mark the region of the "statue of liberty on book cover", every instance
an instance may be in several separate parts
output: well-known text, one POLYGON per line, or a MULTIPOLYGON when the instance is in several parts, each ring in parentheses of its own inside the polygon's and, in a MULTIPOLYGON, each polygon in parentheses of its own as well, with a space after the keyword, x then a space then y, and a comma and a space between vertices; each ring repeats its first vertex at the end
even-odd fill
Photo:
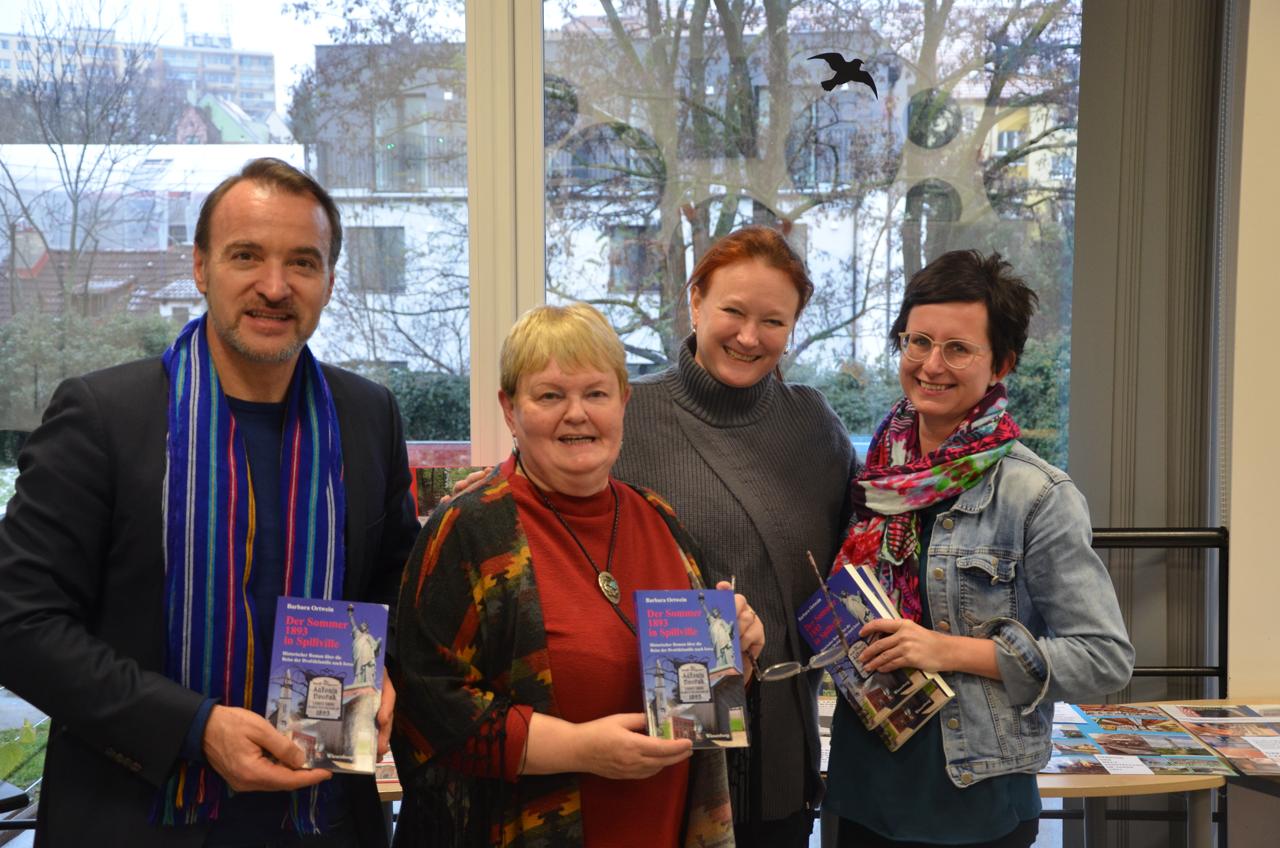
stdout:
POLYGON ((695 748, 747 746, 745 686, 733 594, 732 590, 637 590, 635 598, 646 712, 650 736, 692 739, 695 748))
POLYGON ((291 738, 307 755, 306 765, 340 772, 373 774, 377 755, 376 715, 381 701, 388 613, 386 605, 335 600, 281 597, 278 602, 266 716, 278 730, 291 738))

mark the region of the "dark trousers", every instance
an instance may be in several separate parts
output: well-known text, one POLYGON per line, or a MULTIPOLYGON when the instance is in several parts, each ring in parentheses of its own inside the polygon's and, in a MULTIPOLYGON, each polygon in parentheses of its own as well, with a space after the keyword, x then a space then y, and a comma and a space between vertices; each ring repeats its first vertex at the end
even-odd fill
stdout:
POLYGON ((329 831, 322 835, 303 837, 295 833, 284 833, 264 841, 255 840, 243 842, 216 842, 217 848, 225 848, 230 845, 236 848, 370 848, 370 846, 362 846, 349 816, 331 825, 329 831))
POLYGON ((295 834, 280 837, 264 843, 250 843, 240 848, 366 848, 361 846, 354 833, 331 833, 323 835, 303 838, 295 834))
MULTIPOLYGON (((933 843, 906 842, 888 839, 849 820, 839 819, 837 844, 838 848, 938 848, 933 843)), ((1029 848, 1034 842, 1038 834, 1038 818, 1021 822, 1009 833, 995 840, 976 843, 966 843, 962 846, 951 846, 947 848, 1029 848)))
POLYGON ((768 820, 755 823, 736 823, 734 831, 735 843, 738 848, 807 848, 814 818, 806 811, 800 811, 784 819, 768 820))

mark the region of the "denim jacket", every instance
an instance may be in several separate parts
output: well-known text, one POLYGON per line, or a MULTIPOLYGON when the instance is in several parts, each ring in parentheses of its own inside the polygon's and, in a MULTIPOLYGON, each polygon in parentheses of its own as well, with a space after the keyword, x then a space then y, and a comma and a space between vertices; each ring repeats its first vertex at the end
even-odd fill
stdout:
POLYGON ((1049 759, 1052 709, 1054 701, 1089 701, 1121 689, 1130 679, 1134 655, 1108 573, 1091 546, 1091 524, 1085 500, 1064 472, 1050 465, 1019 442, 1008 454, 935 521, 926 561, 920 571, 921 591, 927 591, 935 631, 994 640, 1001 682, 963 672, 943 675, 957 695, 940 712, 948 776, 958 787, 1001 774, 1038 771, 1049 759))

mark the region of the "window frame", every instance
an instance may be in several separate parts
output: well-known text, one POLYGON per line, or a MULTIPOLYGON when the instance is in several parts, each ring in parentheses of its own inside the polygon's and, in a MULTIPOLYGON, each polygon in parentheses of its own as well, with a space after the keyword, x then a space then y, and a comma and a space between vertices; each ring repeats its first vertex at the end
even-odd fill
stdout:
POLYGON ((510 453, 511 441, 499 405, 499 349, 508 329, 523 312, 545 302, 545 241, 543 135, 543 21, 541 0, 466 0, 467 143, 470 293, 470 365, 471 463, 496 464, 510 453))

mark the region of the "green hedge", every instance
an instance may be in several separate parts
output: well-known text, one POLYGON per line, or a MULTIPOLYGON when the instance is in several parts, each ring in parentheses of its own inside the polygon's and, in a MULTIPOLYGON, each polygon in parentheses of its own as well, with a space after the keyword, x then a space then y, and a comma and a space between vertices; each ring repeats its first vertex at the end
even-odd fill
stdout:
POLYGON ((38 727, 24 721, 23 727, 0 730, 0 779, 22 789, 32 785, 41 775, 49 731, 49 721, 44 721, 38 727))
MULTIPOLYGON (((1032 338, 1028 340, 1016 372, 1006 380, 1009 396, 1009 410, 1023 431, 1022 441, 1048 462, 1065 469, 1067 461, 1067 404, 1070 375, 1070 346, 1067 337, 1061 335, 1044 339, 1032 338)), ((871 434, 890 407, 902 394, 895 360, 869 368, 858 365, 821 376, 810 382, 822 391, 851 434, 871 434)))
POLYGON ((470 438, 470 417, 469 412, 470 390, 469 376, 419 372, 396 368, 383 373, 370 375, 386 385, 397 399, 404 422, 406 440, 438 440, 465 441, 470 438))

